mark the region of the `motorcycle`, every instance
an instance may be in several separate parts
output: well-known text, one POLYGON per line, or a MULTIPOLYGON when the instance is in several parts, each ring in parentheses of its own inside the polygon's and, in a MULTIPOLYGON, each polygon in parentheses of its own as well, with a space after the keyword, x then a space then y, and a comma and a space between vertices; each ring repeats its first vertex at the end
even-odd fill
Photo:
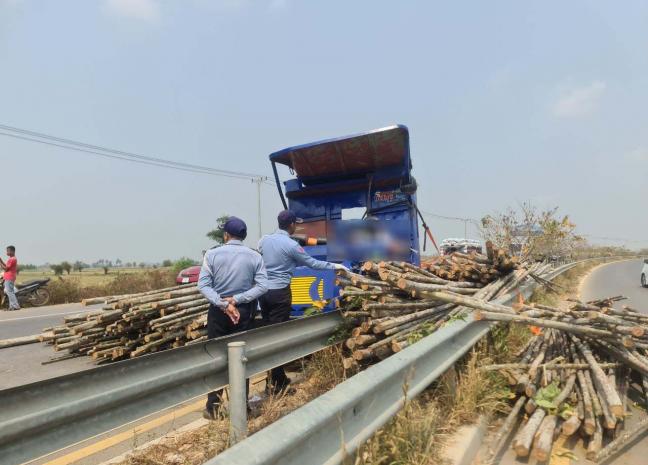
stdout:
MULTIPOLYGON (((37 307, 46 305, 49 301, 50 297, 49 291, 46 287, 50 279, 48 278, 25 282, 26 283, 16 284, 16 296, 21 306, 27 304, 37 307)), ((0 277, 0 307, 3 306, 7 299, 4 293, 4 280, 0 277)))

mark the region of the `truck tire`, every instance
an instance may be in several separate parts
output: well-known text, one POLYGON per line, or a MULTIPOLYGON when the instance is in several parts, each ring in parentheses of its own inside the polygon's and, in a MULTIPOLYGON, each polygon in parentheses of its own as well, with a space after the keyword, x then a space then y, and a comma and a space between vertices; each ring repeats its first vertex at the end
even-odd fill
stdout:
POLYGON ((647 289, 648 285, 647 279, 645 274, 642 274, 641 277, 641 286, 647 289))

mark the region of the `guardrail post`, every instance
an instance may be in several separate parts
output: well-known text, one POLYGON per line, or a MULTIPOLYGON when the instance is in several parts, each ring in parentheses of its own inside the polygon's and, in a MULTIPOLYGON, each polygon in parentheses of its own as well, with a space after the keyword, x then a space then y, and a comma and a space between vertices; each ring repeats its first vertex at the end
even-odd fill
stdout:
POLYGON ((247 361, 245 354, 245 347, 246 343, 241 341, 228 343, 228 368, 230 396, 229 402, 230 434, 230 440, 231 444, 236 443, 247 437, 247 397, 246 374, 245 366, 247 361))

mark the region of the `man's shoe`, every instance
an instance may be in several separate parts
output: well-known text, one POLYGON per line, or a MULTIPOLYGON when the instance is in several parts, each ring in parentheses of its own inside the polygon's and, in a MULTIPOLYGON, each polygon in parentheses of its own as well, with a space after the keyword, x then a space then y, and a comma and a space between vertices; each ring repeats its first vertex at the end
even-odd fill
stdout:
POLYGON ((291 395, 296 393, 296 389, 290 386, 290 379, 286 378, 283 382, 274 384, 274 383, 267 385, 266 390, 269 395, 291 395))
POLYGON ((205 408, 202 414, 203 418, 212 421, 216 421, 216 417, 215 410, 214 408, 205 408))

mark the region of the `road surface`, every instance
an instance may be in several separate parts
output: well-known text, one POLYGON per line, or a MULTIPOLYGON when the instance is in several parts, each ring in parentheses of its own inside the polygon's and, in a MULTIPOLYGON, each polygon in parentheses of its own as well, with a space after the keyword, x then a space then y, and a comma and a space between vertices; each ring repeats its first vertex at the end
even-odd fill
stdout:
MULTIPOLYGON (((63 375, 94 367, 90 360, 86 357, 77 358, 46 365, 40 363, 54 356, 64 354, 55 352, 51 346, 38 343, 4 349, 0 349, 0 390, 63 375)), ((92 306, 84 307, 76 303, 72 304, 56 305, 37 308, 27 308, 17 311, 0 311, 0 339, 5 339, 41 333, 43 328, 55 325, 61 324, 65 316, 97 309, 102 306, 92 306)))
POLYGON ((637 309, 648 314, 648 288, 642 288, 640 284, 640 275, 643 264, 643 259, 617 262, 604 265, 597 268, 586 278, 581 287, 581 299, 588 301, 612 296, 621 295, 625 296, 629 299, 620 302, 616 305, 627 305, 637 309))

